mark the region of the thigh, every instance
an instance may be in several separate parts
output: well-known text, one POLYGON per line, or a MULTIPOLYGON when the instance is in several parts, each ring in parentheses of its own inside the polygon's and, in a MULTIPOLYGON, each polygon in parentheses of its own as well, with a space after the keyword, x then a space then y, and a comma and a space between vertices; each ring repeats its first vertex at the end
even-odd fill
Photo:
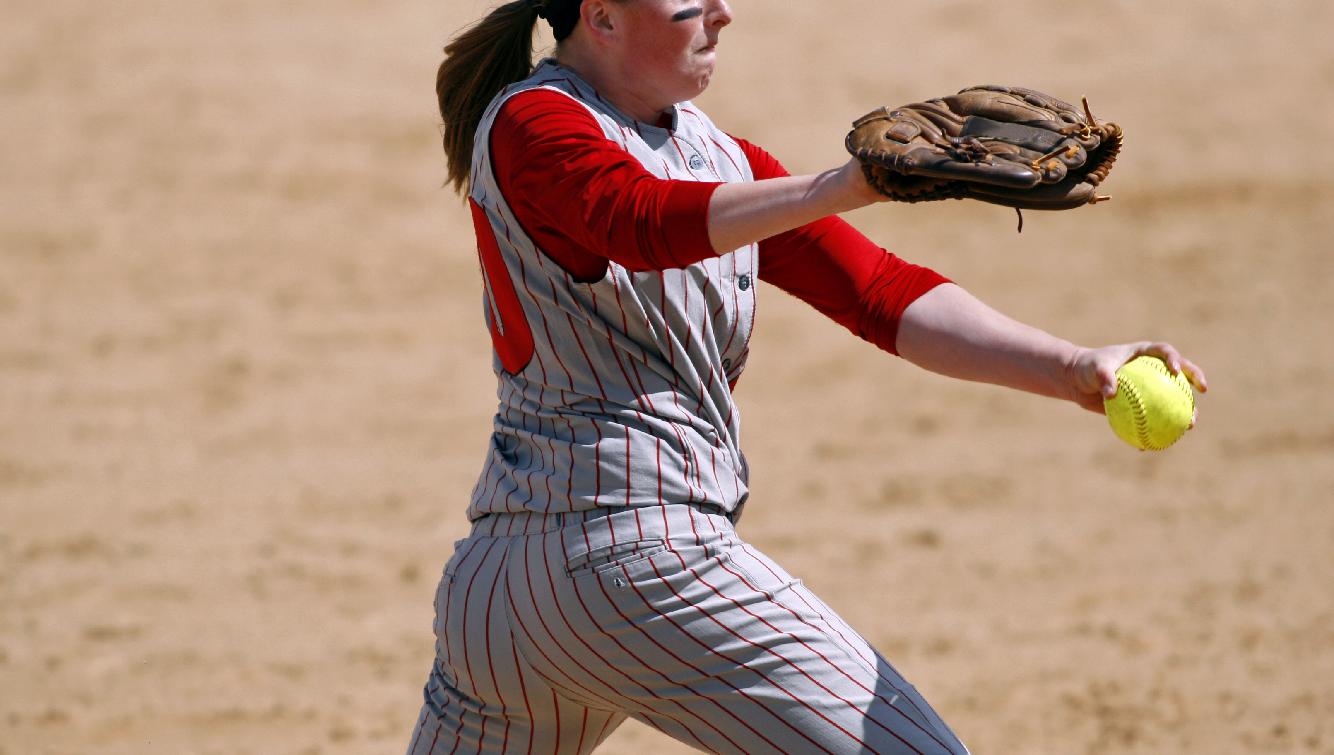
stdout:
POLYGON ((425 699, 408 751, 409 755, 441 755, 459 752, 487 754, 540 752, 576 755, 590 752, 624 720, 624 714, 606 710, 592 710, 557 693, 525 662, 515 645, 506 614, 507 588, 504 565, 514 538, 471 538, 461 541, 442 578, 436 597, 437 656, 424 692, 425 699))
POLYGON ((932 755, 961 755, 967 751, 908 683, 798 581, 740 541, 725 519, 676 506, 654 518, 617 516, 581 525, 582 532, 529 540, 510 563, 511 580, 523 579, 531 586, 524 599, 512 602, 518 643, 542 674, 562 686, 579 690, 587 702, 612 704, 696 748, 719 753, 892 753, 932 755))
MULTIPOLYGON (((860 733, 866 749, 853 751, 966 755, 967 748, 923 696, 868 642, 801 582, 787 574, 780 566, 747 544, 738 543, 732 551, 737 571, 745 575, 747 586, 771 597, 778 614, 809 629, 817 639, 811 646, 818 659, 809 670, 821 670, 834 681, 826 687, 836 694, 815 697, 827 705, 833 698, 831 713, 842 716, 861 716, 860 733), (838 648, 846 662, 839 661, 832 648, 838 648)), ((854 726, 843 726, 847 730, 857 732, 854 726)))

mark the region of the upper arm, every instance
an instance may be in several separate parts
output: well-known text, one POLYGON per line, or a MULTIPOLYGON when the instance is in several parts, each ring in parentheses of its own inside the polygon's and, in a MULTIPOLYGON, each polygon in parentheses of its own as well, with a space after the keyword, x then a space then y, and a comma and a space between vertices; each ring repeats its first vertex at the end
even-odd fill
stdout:
POLYGON ((860 337, 888 352, 897 354, 897 332, 904 310, 920 296, 948 280, 933 270, 908 263, 877 245, 840 218, 831 216, 761 242, 759 277, 798 297, 860 337))
POLYGON ((538 246, 563 262, 573 258, 585 267, 603 267, 608 259, 633 270, 663 269, 682 266, 714 255, 707 236, 707 203, 715 184, 657 178, 618 143, 608 138, 593 115, 570 96, 537 88, 514 95, 501 108, 491 129, 491 152, 496 181, 519 221, 538 246))
POLYGON ((779 161, 766 151, 744 139, 729 135, 740 146, 750 165, 755 180, 761 180, 771 178, 786 177, 791 174, 781 165, 779 161))

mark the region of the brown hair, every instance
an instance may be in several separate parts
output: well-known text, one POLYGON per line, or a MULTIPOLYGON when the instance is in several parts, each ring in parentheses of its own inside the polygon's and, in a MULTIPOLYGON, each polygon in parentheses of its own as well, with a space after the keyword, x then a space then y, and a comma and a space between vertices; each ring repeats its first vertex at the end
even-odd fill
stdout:
POLYGON ((461 194, 467 192, 475 132, 487 105, 504 87, 528 77, 532 69, 532 35, 539 16, 536 5, 528 0, 517 0, 498 7, 483 19, 454 38, 444 49, 446 57, 438 69, 436 88, 443 125, 443 144, 448 163, 448 182, 461 194))

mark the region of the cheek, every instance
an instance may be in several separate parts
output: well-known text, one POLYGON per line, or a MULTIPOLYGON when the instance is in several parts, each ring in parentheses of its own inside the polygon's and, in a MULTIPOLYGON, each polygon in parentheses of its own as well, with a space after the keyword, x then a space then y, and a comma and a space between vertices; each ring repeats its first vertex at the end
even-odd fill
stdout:
POLYGON ((707 43, 702 34, 688 23, 679 23, 665 27, 659 26, 639 37, 639 59, 647 76, 673 89, 707 84, 713 69, 712 56, 696 56, 695 51, 707 43))
POLYGON ((659 61, 683 61, 691 59, 694 51, 705 44, 690 26, 686 23, 678 23, 660 31, 654 38, 652 43, 653 51, 659 61))

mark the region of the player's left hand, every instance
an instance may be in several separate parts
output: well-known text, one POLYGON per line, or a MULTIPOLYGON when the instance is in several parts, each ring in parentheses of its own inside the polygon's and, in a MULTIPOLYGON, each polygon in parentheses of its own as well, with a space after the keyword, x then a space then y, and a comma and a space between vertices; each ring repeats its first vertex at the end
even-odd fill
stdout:
POLYGON ((1067 380, 1072 392, 1071 399, 1085 409, 1105 415, 1104 400, 1115 396, 1117 391, 1116 370, 1138 356, 1150 356, 1162 359, 1173 374, 1183 373, 1193 386, 1202 393, 1207 392, 1207 382, 1204 372, 1192 362, 1184 357, 1170 343, 1142 341, 1134 343, 1081 350, 1068 366, 1067 380))
POLYGON ((878 203, 891 201, 891 197, 878 191, 869 180, 861 162, 854 157, 837 170, 837 174, 841 182, 862 206, 878 203))

